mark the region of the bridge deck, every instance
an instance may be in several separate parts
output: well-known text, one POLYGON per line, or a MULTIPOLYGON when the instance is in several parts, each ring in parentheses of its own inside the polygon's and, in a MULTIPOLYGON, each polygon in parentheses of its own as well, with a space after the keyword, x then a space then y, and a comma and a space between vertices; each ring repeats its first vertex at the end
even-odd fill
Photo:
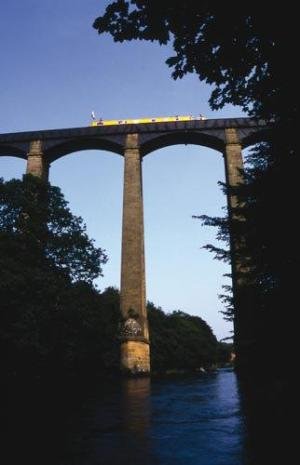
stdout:
POLYGON ((139 124, 128 124, 112 126, 103 126, 93 127, 89 126, 76 128, 52 129, 0 134, 0 143, 4 144, 16 142, 22 142, 34 140, 65 139, 65 138, 86 137, 114 135, 118 135, 130 133, 155 133, 190 130, 218 130, 228 128, 246 129, 262 128, 266 127, 266 123, 261 120, 257 120, 250 118, 227 118, 221 119, 209 119, 200 121, 196 120, 181 122, 166 122, 139 124))

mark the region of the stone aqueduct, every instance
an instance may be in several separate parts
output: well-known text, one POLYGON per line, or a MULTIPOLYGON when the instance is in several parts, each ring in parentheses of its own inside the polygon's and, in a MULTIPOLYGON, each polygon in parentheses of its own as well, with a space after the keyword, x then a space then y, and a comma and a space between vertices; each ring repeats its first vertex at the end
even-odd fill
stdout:
MULTIPOLYGON (((121 280, 121 311, 125 321, 121 341, 121 367, 125 372, 138 373, 150 373, 150 358, 148 326, 146 308, 143 209, 142 178, 142 160, 144 156, 157 149, 176 144, 197 144, 217 150, 224 156, 226 181, 227 186, 235 186, 241 183, 243 166, 241 149, 267 138, 268 127, 265 122, 248 118, 238 118, 234 119, 221 119, 197 120, 182 122, 173 122, 76 128, 0 134, 0 155, 20 157, 27 160, 27 168, 26 172, 39 177, 47 181, 50 164, 57 159, 72 152, 91 149, 111 151, 124 157, 124 183, 121 280)), ((231 240, 233 287, 234 293, 238 293, 239 281, 236 276, 241 266, 235 258, 235 249, 239 246, 231 240)), ((237 201, 234 195, 228 193, 229 216, 232 217, 237 201)), ((235 321, 235 332, 240 335, 243 331, 242 314, 235 321)))

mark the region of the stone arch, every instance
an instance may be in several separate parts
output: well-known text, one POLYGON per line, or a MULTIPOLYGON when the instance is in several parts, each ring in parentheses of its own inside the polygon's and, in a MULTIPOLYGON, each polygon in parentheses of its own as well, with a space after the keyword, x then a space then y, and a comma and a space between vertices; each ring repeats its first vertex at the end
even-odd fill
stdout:
POLYGON ((23 150, 20 148, 15 146, 5 145, 0 144, 0 156, 9 156, 24 159, 26 160, 27 158, 27 153, 23 150))
POLYGON ((270 130, 268 129, 261 129, 263 130, 258 130, 249 132, 248 134, 243 137, 242 135, 240 138, 241 144, 243 149, 244 149, 252 145, 255 145, 256 143, 265 142, 269 140, 270 130))
POLYGON ((206 134, 202 132, 188 131, 182 131, 184 132, 169 133, 163 134, 145 141, 146 142, 141 141, 140 149, 142 156, 147 155, 156 150, 169 146, 182 144, 187 145, 187 144, 204 146, 215 150, 219 152, 223 153, 224 149, 224 141, 218 137, 206 134))
POLYGON ((44 152, 47 159, 50 163, 62 157, 75 152, 87 150, 103 150, 115 153, 119 155, 123 155, 123 146, 117 143, 106 139, 84 138, 77 138, 62 142, 45 149, 44 152))

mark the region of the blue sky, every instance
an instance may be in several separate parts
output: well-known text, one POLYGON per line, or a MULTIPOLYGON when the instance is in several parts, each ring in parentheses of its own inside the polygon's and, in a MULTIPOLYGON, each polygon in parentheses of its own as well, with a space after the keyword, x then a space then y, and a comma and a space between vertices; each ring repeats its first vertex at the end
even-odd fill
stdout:
MULTIPOLYGON (((164 62, 173 53, 171 48, 149 43, 138 42, 115 44, 109 36, 99 36, 92 26, 94 19, 99 16, 109 2, 105 0, 3 0, 0 22, 1 83, 0 133, 41 129, 85 126, 89 124, 91 111, 106 119, 185 114, 204 115, 209 118, 244 116, 239 108, 228 106, 221 111, 213 112, 207 104, 211 89, 192 74, 179 81, 172 80, 170 70, 164 62)), ((202 227, 199 220, 192 219, 192 215, 220 215, 226 200, 216 182, 224 180, 223 160, 221 154, 205 147, 180 145, 156 151, 146 157, 143 162, 147 298, 167 311, 179 309, 201 316, 209 323, 218 338, 227 337, 232 326, 224 321, 220 312, 222 305, 217 297, 225 280, 223 274, 229 272, 227 266, 214 260, 212 255, 200 247, 209 242, 215 242, 215 229, 202 227)), ((82 216, 86 222, 89 234, 109 254, 109 261, 98 284, 101 290, 110 285, 119 287, 120 269, 123 165, 122 157, 108 152, 82 151, 62 158, 53 163, 50 170, 50 182, 61 188, 74 213, 82 216)), ((25 161, 10 157, 1 157, 0 162, 0 175, 6 179, 21 177, 25 169, 25 161)))

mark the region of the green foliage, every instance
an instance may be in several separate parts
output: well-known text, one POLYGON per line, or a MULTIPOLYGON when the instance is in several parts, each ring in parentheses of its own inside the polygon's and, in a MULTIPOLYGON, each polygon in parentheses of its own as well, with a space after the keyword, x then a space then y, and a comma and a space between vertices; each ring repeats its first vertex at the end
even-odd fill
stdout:
MULTIPOLYGON (((83 282, 71 283, 61 274, 48 270, 37 268, 32 270, 16 266, 13 280, 2 281, 0 287, 1 308, 0 319, 1 326, 0 335, 0 343, 1 351, 5 356, 2 365, 2 375, 48 375, 52 373, 80 373, 85 372, 97 375, 107 371, 117 371, 119 367, 119 343, 116 336, 120 317, 119 312, 119 295, 108 289, 101 294, 89 285, 83 282)), ((1 273, 1 277, 5 277, 5 273, 1 273)))
MULTIPOLYGON (((162 44, 172 43, 175 55, 167 59, 167 65, 173 69, 172 77, 181 78, 188 73, 196 73, 200 79, 215 86, 210 101, 212 108, 218 109, 228 103, 241 106, 255 115, 264 113, 264 108, 268 108, 266 117, 277 117, 277 109, 290 91, 282 79, 285 69, 289 69, 287 52, 293 45, 293 27, 289 27, 289 34, 281 24, 293 24, 295 9, 290 5, 287 10, 279 5, 272 5, 272 13, 256 2, 236 2, 232 9, 224 2, 215 2, 187 0, 183 1, 166 0, 162 2, 154 0, 118 0, 110 2, 103 14, 95 20, 94 27, 100 34, 109 32, 116 42, 137 39, 158 42, 162 44), (261 98, 265 99, 263 104, 261 98)), ((288 80, 296 85, 296 73, 290 73, 288 80)), ((290 107, 296 110, 296 102, 289 100, 290 107)))
POLYGON ((110 289, 100 295, 94 288, 91 281, 102 273, 102 266, 107 260, 106 256, 100 248, 96 248, 86 234, 82 220, 71 213, 59 189, 46 184, 33 177, 26 176, 23 181, 12 180, 8 182, 0 181, 0 300, 1 304, 0 319, 0 341, 1 353, 6 355, 2 365, 2 374, 26 373, 39 374, 44 371, 59 370, 69 372, 98 367, 99 371, 107 369, 112 370, 118 366, 118 344, 116 336, 119 319, 119 297, 117 291, 110 289))
POLYGON ((61 270, 73 281, 85 281, 91 283, 97 277, 102 275, 102 265, 106 263, 107 258, 103 250, 95 247, 94 241, 88 238, 82 218, 76 216, 71 213, 59 188, 44 183, 35 177, 28 175, 21 181, 16 179, 5 183, 0 177, 0 215, 1 241, 13 241, 29 251, 33 259, 47 260, 48 266, 61 270))
POLYGON ((231 358, 234 351, 233 343, 219 342, 217 352, 217 356, 219 363, 225 365, 231 362, 231 358))
POLYGON ((156 372, 165 372, 169 370, 177 370, 194 371, 200 368, 208 368, 217 363, 223 362, 223 358, 218 356, 219 344, 211 329, 204 320, 197 316, 192 316, 180 311, 175 311, 169 314, 165 314, 160 308, 155 307, 153 303, 148 303, 148 314, 150 330, 151 354, 151 363, 152 369, 156 372))

